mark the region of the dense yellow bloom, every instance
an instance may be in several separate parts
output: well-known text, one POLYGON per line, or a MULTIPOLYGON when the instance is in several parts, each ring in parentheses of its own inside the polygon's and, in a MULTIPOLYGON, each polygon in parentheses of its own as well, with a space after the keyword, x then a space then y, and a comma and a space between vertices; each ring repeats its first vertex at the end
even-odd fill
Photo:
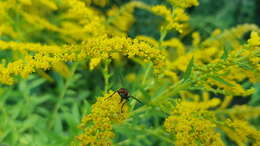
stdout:
POLYGON ((10 84, 12 84, 14 80, 13 81, 13 76, 15 75, 19 75, 25 78, 30 74, 34 72, 38 69, 41 69, 46 70, 56 66, 58 63, 72 61, 76 59, 76 57, 75 53, 71 52, 71 47, 66 46, 62 47, 52 45, 48 46, 39 44, 30 43, 26 43, 8 42, 0 41, 1 46, 0 49, 3 50, 7 50, 11 49, 12 50, 21 52, 22 55, 23 53, 23 57, 16 60, 12 62, 10 62, 5 66, 1 66, 0 75, 1 75, 0 79, 1 83, 10 84), (29 55, 30 51, 35 53, 35 55, 29 55))
POLYGON ((127 37, 121 36, 123 37, 118 37, 108 38, 107 36, 104 36, 100 37, 87 39, 83 44, 79 46, 79 59, 83 59, 88 56, 93 57, 99 57, 103 59, 101 60, 105 60, 111 57, 111 53, 116 53, 116 52, 124 56, 127 56, 128 58, 139 57, 145 61, 143 62, 147 62, 149 61, 153 63, 154 65, 155 72, 157 73, 161 72, 163 68, 165 65, 165 56, 163 52, 158 49, 150 47, 150 45, 149 45, 143 41, 136 39, 132 39, 127 37))
POLYGON ((207 111, 208 108, 213 107, 219 104, 219 102, 214 99, 207 102, 191 102, 181 101, 183 102, 177 104, 173 111, 172 111, 170 116, 166 119, 164 123, 164 127, 165 127, 167 132, 174 134, 176 139, 176 145, 179 146, 192 145, 197 146, 197 144, 204 145, 212 145, 217 146, 224 145, 223 141, 221 139, 220 134, 215 131, 215 128, 218 126, 214 123, 215 117, 215 115, 211 112, 207 111))
POLYGON ((186 8, 194 6, 198 6, 199 4, 198 0, 168 0, 173 6, 178 7, 186 8))
POLYGON ((113 93, 114 92, 109 92, 111 93, 107 94, 103 97, 98 97, 96 103, 92 105, 92 109, 90 114, 86 115, 82 120, 80 127, 84 132, 78 136, 77 135, 77 139, 81 141, 79 142, 83 145, 94 145, 92 146, 101 145, 112 145, 112 138, 115 136, 112 130, 112 126, 113 124, 117 124, 123 122, 128 116, 128 107, 126 103, 121 110, 121 108, 125 101, 121 102, 121 98, 119 94, 117 94, 117 93, 110 97, 113 93))

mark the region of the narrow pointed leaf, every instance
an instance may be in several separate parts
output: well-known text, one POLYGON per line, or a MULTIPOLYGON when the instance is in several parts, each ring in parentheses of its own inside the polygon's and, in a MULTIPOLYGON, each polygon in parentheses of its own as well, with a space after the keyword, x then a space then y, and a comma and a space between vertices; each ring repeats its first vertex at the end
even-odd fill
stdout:
POLYGON ((234 85, 228 82, 221 78, 217 77, 210 77, 213 79, 221 83, 232 87, 233 85, 234 87, 234 85))

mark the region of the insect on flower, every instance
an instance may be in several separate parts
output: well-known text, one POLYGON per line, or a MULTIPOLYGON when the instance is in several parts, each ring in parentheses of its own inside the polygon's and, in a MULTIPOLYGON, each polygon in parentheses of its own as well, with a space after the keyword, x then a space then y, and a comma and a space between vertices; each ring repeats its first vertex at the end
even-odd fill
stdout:
POLYGON ((122 112, 122 109, 126 102, 129 101, 129 98, 133 98, 134 99, 140 103, 142 103, 140 100, 130 95, 129 94, 128 90, 124 88, 121 88, 117 90, 112 94, 108 97, 107 98, 107 99, 112 96, 116 93, 118 93, 120 96, 121 97, 120 102, 121 104, 124 100, 126 101, 122 104, 121 109, 122 112))

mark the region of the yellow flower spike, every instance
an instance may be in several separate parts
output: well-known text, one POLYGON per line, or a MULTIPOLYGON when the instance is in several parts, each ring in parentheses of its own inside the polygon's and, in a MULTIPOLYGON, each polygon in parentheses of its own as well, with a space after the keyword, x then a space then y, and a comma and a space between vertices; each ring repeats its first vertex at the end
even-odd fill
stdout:
POLYGON ((204 92, 203 91, 202 96, 203 101, 208 101, 210 97, 209 92, 204 92))
POLYGON ((215 129, 217 125, 213 122, 211 122, 215 120, 215 116, 211 111, 210 113, 207 109, 211 107, 215 107, 219 102, 214 99, 208 102, 189 102, 183 101, 177 104, 168 118, 167 117, 164 123, 164 127, 165 127, 167 132, 174 134, 175 134, 176 140, 176 145, 192 145, 197 146, 198 142, 202 145, 207 145, 220 146, 224 145, 223 141, 221 139, 221 135, 215 131, 215 129))
POLYGON ((223 131, 225 131, 225 132, 229 137, 231 139, 239 145, 245 145, 250 141, 252 140, 252 144, 254 145, 258 143, 259 143, 260 139, 260 132, 253 128, 248 122, 236 119, 233 120, 226 120, 225 124, 226 122, 227 127, 222 127, 223 131))
POLYGON ((102 97, 97 98, 97 101, 92 107, 91 113, 87 115, 83 118, 81 122, 80 127, 84 132, 78 136, 77 137, 77 138, 83 146, 84 145, 112 145, 112 139, 115 135, 112 130, 112 126, 113 124, 117 124, 123 122, 128 116, 128 108, 127 104, 125 104, 121 111, 121 108, 124 101, 120 103, 121 99, 120 95, 116 93, 113 96, 113 92, 111 92, 102 97))
POLYGON ((211 34, 212 37, 215 37, 219 35, 220 33, 221 35, 221 29, 218 28, 214 30, 211 34))
POLYGON ((171 10, 170 10, 164 5, 155 5, 157 6, 153 6, 151 9, 151 11, 157 14, 158 15, 165 16, 166 17, 171 16, 171 10))
POLYGON ((167 0, 175 7, 188 8, 194 6, 198 6, 199 4, 198 0, 167 0))
POLYGON ((199 32, 194 32, 193 34, 192 32, 192 37, 193 39, 192 44, 194 47, 198 47, 199 43, 200 45, 201 38, 199 32))
POLYGON ((153 38, 148 36, 141 35, 137 35, 139 36, 136 36, 136 39, 143 41, 154 47, 158 47, 159 43, 153 38))
POLYGON ((90 70, 94 70, 100 63, 102 59, 98 57, 96 58, 92 58, 90 61, 89 66, 90 70))
POLYGON ((259 117, 260 115, 260 107, 254 107, 246 105, 235 105, 233 108, 229 109, 227 109, 227 113, 232 117, 236 117, 238 119, 242 120, 242 119, 246 120, 250 120, 250 119, 259 117))

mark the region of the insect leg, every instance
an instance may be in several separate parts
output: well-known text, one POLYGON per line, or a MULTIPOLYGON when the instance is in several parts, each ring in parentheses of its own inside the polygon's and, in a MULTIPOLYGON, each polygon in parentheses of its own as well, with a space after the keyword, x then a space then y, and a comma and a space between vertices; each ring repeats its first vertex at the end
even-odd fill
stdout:
POLYGON ((126 101, 122 104, 121 109, 121 113, 123 109, 123 108, 125 104, 125 102, 126 104, 128 100, 124 100, 126 101))
POLYGON ((138 99, 133 96, 129 96, 134 99, 140 103, 143 104, 143 102, 142 102, 138 99))
POLYGON ((113 96, 117 91, 113 91, 115 92, 113 93, 105 99, 105 100, 113 96))
POLYGON ((121 104, 123 100, 124 100, 121 96, 119 104, 120 102, 121 104))

